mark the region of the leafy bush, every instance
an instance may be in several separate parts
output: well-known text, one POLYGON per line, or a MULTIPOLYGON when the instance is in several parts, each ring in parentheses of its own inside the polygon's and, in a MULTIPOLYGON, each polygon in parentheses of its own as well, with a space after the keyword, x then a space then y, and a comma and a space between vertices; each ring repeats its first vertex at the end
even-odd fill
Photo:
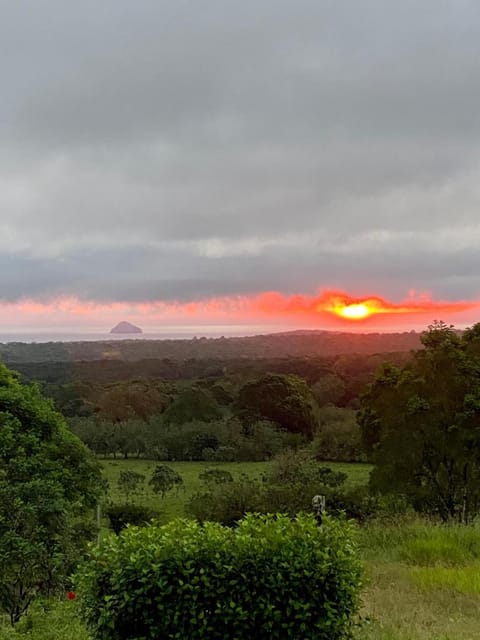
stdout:
POLYGON ((178 520, 162 527, 152 526, 141 529, 130 528, 117 538, 111 538, 101 547, 92 551, 92 558, 81 570, 78 580, 84 617, 94 637, 106 640, 146 640, 188 638, 215 640, 242 639, 270 640, 290 638, 325 640, 338 640, 348 637, 353 617, 358 609, 361 584, 361 569, 357 559, 352 527, 348 522, 327 520, 324 527, 318 528, 313 517, 304 515, 293 521, 285 516, 264 516, 248 515, 235 530, 211 523, 202 526, 194 522, 178 520))
MULTIPOLYGON (((271 483, 288 484, 298 484, 303 486, 314 485, 318 488, 329 487, 338 487, 344 484, 347 478, 346 474, 342 472, 336 472, 328 467, 322 466, 305 452, 299 452, 287 451, 277 456, 274 460, 270 471, 266 477, 266 480, 271 483)), ((317 490, 316 493, 322 493, 317 490)))
MULTIPOLYGON (((250 478, 243 474, 239 480, 220 484, 209 484, 205 491, 200 491, 191 496, 187 504, 187 513, 201 522, 210 521, 216 521, 228 526, 233 526, 244 517, 247 512, 264 512, 263 488, 259 481, 250 478)), ((273 508, 266 510, 272 512, 273 508)))
POLYGON ((379 514, 382 507, 377 496, 373 496, 367 487, 363 486, 348 488, 342 488, 329 493, 327 499, 327 509, 330 514, 335 515, 343 513, 349 518, 362 522, 379 514))
POLYGON ((111 529, 118 535, 128 524, 140 526, 148 523, 154 518, 158 516, 159 512, 145 506, 128 503, 129 504, 113 504, 108 506, 106 510, 106 515, 109 520, 111 529))

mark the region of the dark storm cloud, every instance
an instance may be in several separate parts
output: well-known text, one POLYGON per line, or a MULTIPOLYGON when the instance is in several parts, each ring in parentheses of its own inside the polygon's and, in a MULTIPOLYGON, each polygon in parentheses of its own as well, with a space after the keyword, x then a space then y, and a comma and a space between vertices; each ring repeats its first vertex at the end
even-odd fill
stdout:
POLYGON ((67 294, 105 300, 185 299, 278 289, 289 293, 331 286, 357 290, 365 288, 400 297, 413 287, 447 297, 474 297, 480 294, 476 249, 480 241, 479 143, 480 139, 480 7, 474 1, 369 1, 267 0, 231 1, 153 0, 68 3, 58 0, 15 3, 0 0, 0 75, 3 84, 0 105, 0 299, 67 294))

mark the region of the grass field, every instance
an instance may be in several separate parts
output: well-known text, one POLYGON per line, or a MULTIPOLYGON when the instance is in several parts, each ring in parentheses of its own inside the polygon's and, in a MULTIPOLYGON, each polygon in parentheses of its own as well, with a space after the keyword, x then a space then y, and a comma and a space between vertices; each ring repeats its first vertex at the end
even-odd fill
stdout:
MULTIPOLYGON (((443 527, 419 520, 404 520, 397 523, 379 522, 366 525, 359 530, 361 551, 365 564, 366 588, 364 593, 362 615, 365 621, 356 634, 356 640, 480 640, 480 527, 443 527)), ((0 640, 10 640, 26 638, 33 640, 89 640, 78 618, 76 602, 63 601, 52 604, 47 612, 37 604, 29 616, 14 630, 0 624, 0 640)), ((162 499, 148 491, 140 497, 141 501, 161 510, 164 520, 184 513, 185 501, 202 485, 197 475, 211 464, 193 463, 168 463, 184 477, 185 490, 162 499)), ((145 475, 147 482, 155 466, 154 461, 102 461, 110 487, 110 497, 116 501, 121 499, 116 484, 120 470, 131 469, 145 475)), ((223 463, 215 466, 227 469, 235 476, 245 473, 251 476, 258 476, 268 468, 268 463, 223 463)), ((369 465, 327 464, 333 468, 347 472, 351 484, 365 482, 368 476, 369 465)))
MULTIPOLYGON (((114 502, 123 502, 124 498, 118 489, 117 482, 121 471, 130 470, 145 475, 145 487, 143 492, 135 497, 135 501, 156 509, 161 512, 160 519, 165 522, 175 517, 187 515, 185 511, 185 505, 191 495, 200 489, 203 483, 199 478, 199 474, 206 469, 216 467, 227 470, 236 478, 243 474, 257 478, 268 469, 270 463, 266 462, 220 463, 215 464, 203 462, 165 462, 182 476, 185 486, 177 492, 172 492, 163 499, 158 495, 154 494, 148 486, 148 482, 157 463, 153 461, 143 460, 103 460, 102 464, 104 471, 104 475, 109 484, 109 498, 114 502)), ((367 483, 370 466, 365 464, 324 463, 336 471, 342 471, 348 474, 348 482, 352 484, 367 483)))

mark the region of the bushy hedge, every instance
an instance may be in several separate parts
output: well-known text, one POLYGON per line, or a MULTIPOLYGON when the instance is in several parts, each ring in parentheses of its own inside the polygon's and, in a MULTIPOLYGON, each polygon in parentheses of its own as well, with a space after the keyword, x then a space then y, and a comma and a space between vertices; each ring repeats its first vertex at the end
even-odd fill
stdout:
POLYGON ((257 639, 337 640, 348 636, 358 606, 361 583, 361 569, 357 559, 351 523, 328 519, 320 530, 312 516, 300 515, 295 521, 285 516, 249 515, 233 530, 214 523, 199 524, 193 521, 177 520, 162 527, 128 528, 117 538, 110 537, 100 548, 93 551, 91 559, 82 569, 77 580, 84 617, 94 637, 100 640, 217 639, 257 639))
POLYGON ((126 503, 128 504, 111 504, 107 506, 105 512, 109 520, 111 529, 118 535, 128 524, 133 525, 140 526, 148 524, 153 518, 160 516, 158 511, 145 506, 126 503))

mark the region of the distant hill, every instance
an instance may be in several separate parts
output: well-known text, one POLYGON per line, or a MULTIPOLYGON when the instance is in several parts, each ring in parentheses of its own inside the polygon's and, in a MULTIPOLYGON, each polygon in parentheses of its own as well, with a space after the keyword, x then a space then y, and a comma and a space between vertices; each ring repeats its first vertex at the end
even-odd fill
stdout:
POLYGON ((121 321, 114 327, 110 331, 111 334, 142 334, 143 330, 139 327, 132 324, 126 321, 121 321))
POLYGON ((243 337, 200 338, 171 340, 116 340, 93 342, 10 343, 0 345, 0 360, 6 363, 47 362, 74 362, 100 360, 135 361, 147 359, 166 359, 179 362, 194 359, 207 359, 212 358, 218 360, 241 359, 252 359, 332 356, 346 354, 373 354, 405 352, 421 348, 420 333, 413 332, 393 333, 372 333, 360 334, 356 333, 302 330, 282 333, 243 337))

